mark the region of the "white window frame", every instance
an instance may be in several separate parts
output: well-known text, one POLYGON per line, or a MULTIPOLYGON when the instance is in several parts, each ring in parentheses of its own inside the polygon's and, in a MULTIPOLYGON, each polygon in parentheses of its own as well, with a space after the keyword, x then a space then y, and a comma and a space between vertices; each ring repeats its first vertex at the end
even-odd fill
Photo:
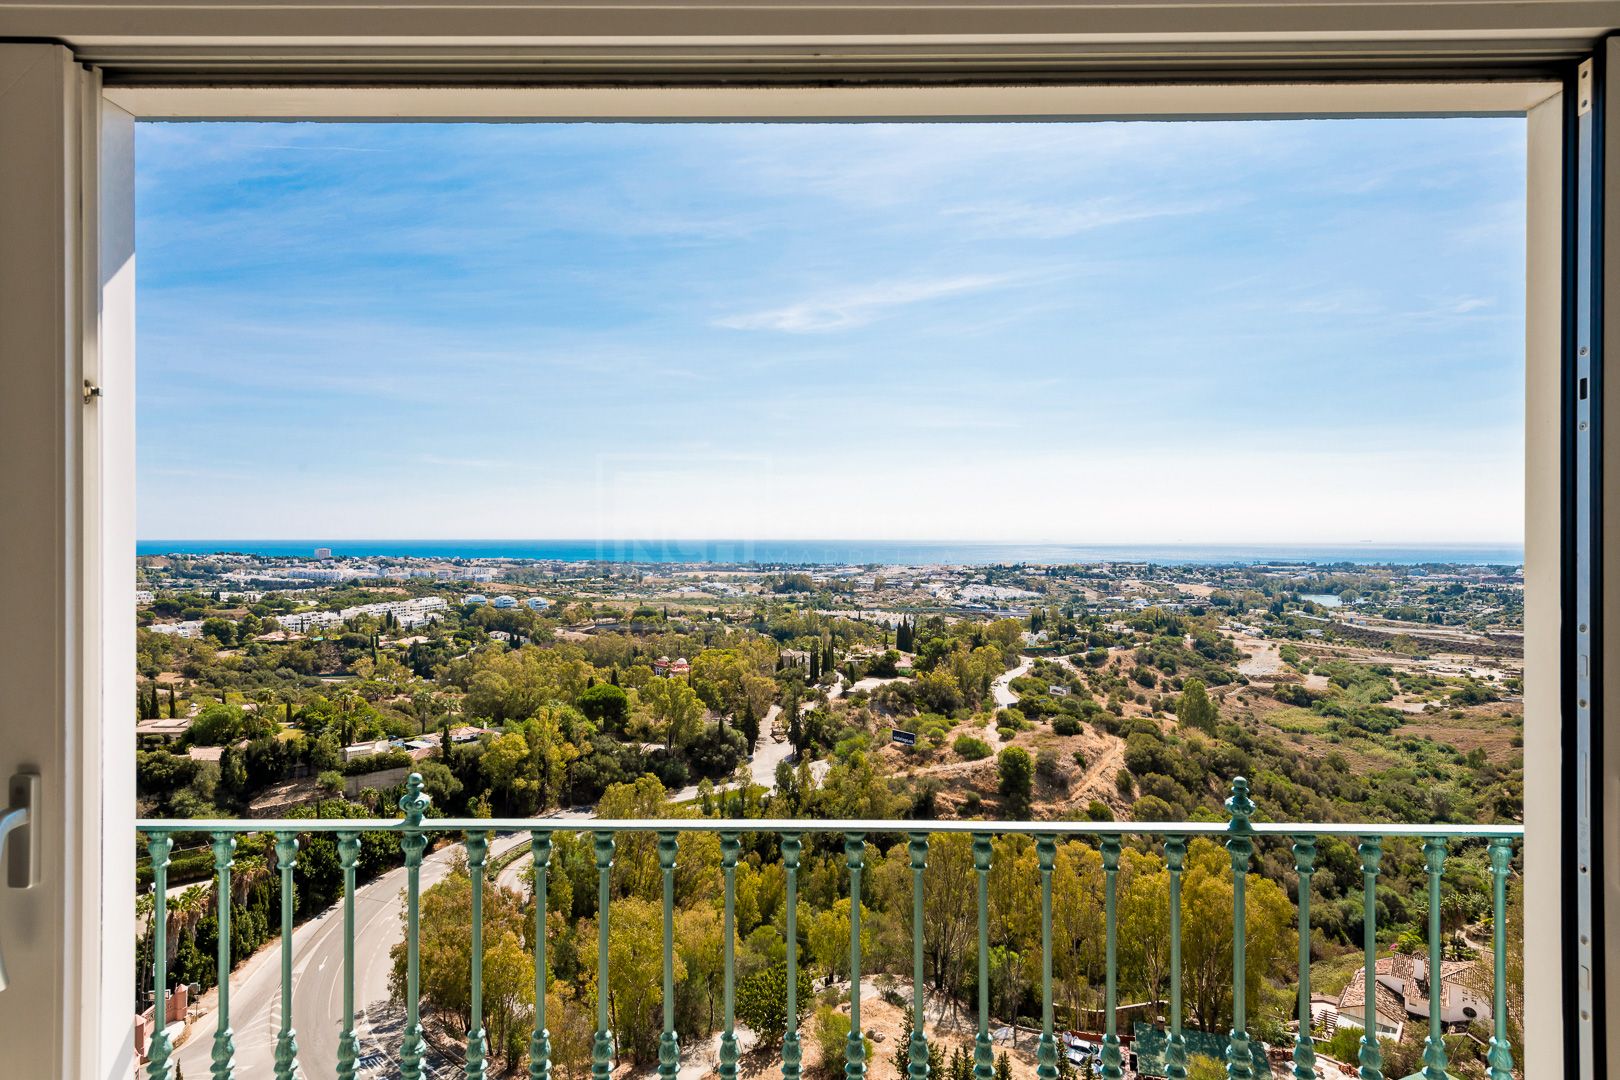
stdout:
MULTIPOLYGON (((1526 475, 1526 716, 1558 717, 1566 705, 1561 646, 1562 485, 1565 334, 1563 232, 1565 89, 1549 81, 1145 84, 950 87, 596 88, 104 86, 61 44, 0 44, 0 462, 0 598, 0 684, 9 699, 0 713, 0 779, 27 765, 46 777, 39 835, 47 854, 45 884, 27 894, 0 889, 0 939, 15 985, 0 995, 0 1044, 15 1075, 126 1079, 132 1066, 133 686, 134 429, 133 124, 137 118, 256 119, 1087 119, 1521 114, 1529 118, 1526 475)), ((1558 725, 1526 727, 1526 955, 1556 957, 1564 950, 1564 812, 1558 725)), ((1565 979, 1555 964, 1526 967, 1527 1076, 1564 1075, 1565 979)))

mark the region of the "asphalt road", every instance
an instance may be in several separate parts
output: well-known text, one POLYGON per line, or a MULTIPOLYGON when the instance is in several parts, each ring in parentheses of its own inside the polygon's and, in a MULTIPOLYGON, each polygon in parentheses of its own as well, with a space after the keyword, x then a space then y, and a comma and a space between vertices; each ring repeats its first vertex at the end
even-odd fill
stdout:
MULTIPOLYGON (((363 1056, 390 1070, 396 1061, 401 1033, 401 1015, 388 1007, 391 946, 403 939, 405 869, 400 867, 355 890, 356 1026, 363 1056)), ((293 1017, 302 1075, 311 1079, 335 1076, 343 1003, 343 912, 341 903, 293 931, 293 1017)), ((281 1020, 280 942, 267 946, 241 966, 231 979, 230 1006, 238 1076, 268 1076, 272 1073, 276 1040, 281 1020)), ((211 1011, 196 1022, 175 1057, 186 1076, 208 1076, 218 1013, 211 1011)), ((461 845, 449 845, 425 856, 421 872, 422 891, 443 878, 461 845)), ((490 845, 490 856, 495 857, 528 838, 523 832, 498 836, 490 845)), ((589 813, 556 816, 568 820, 589 820, 589 813)))
MULTIPOLYGON (((363 1061, 374 1065, 360 1076, 385 1075, 395 1066, 402 1033, 402 1010, 389 1007, 390 949, 403 938, 405 869, 398 868, 357 889, 355 900, 355 981, 356 1027, 363 1061)), ((293 1018, 301 1075, 312 1080, 335 1075, 343 1002, 343 911, 341 903, 295 929, 293 936, 293 1018)), ((270 1076, 281 1018, 280 946, 278 941, 262 949, 233 973, 230 989, 230 1007, 238 1076, 270 1076)), ((174 1058, 187 1076, 209 1076, 217 1013, 211 1008, 192 1027, 174 1058)), ((754 782, 773 787, 775 767, 792 749, 765 734, 752 765, 754 782)), ((447 874, 458 844, 439 849, 423 859, 420 888, 424 891, 447 874)), ((491 860, 529 839, 525 832, 498 835, 490 844, 491 860)), ((553 813, 535 821, 590 821, 595 811, 553 813)), ((515 888, 525 859, 516 859, 499 878, 500 883, 515 888)), ((812 763, 813 778, 819 783, 826 770, 826 762, 812 763)), ((766 717, 766 730, 773 734, 779 706, 766 717)))

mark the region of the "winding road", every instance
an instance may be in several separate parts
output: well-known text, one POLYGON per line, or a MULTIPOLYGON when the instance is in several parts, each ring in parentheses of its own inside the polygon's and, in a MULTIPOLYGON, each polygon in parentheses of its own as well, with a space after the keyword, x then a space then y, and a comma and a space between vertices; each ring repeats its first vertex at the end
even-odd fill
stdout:
MULTIPOLYGON (((373 1067, 359 1075, 366 1076, 394 1067, 401 1037, 401 1015, 388 1007, 391 947, 401 940, 406 872, 401 866, 355 890, 356 1024, 362 1059, 373 1067)), ((293 936, 293 1018, 302 1076, 313 1078, 335 1075, 343 996, 343 920, 341 903, 295 929, 293 936)), ((275 1043, 281 1022, 279 939, 259 951, 232 974, 230 1004, 238 1076, 269 1076, 273 1070, 275 1043)), ((194 1023, 184 1044, 176 1051, 175 1059, 186 1076, 208 1076, 218 1013, 211 1010, 194 1023)), ((455 843, 425 856, 420 874, 422 891, 445 877, 460 846, 455 843)), ((489 847, 492 858, 529 839, 524 833, 498 834, 489 847)), ((587 821, 594 813, 552 814, 543 821, 587 821)))
MULTIPOLYGON (((1010 707, 1017 704, 1018 695, 1011 690, 1010 683, 1028 673, 1034 662, 1034 658, 1030 656, 1020 656, 1018 665, 999 676, 990 684, 993 701, 998 708, 1010 707)), ((987 739, 995 746, 1004 745, 994 713, 992 713, 986 724, 987 739)))

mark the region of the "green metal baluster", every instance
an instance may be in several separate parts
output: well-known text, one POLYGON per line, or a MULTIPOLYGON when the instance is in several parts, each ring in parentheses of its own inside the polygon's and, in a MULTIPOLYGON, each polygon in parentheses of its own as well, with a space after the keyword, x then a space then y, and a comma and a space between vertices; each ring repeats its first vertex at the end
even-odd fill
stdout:
POLYGON ((1038 1063, 1037 1074, 1040 1080, 1056 1080, 1059 1075, 1058 1050, 1054 1034, 1052 971, 1053 963, 1052 920, 1052 878, 1055 862, 1055 837, 1051 834, 1040 834, 1036 839, 1036 852, 1041 884, 1042 1014, 1042 1033, 1038 1046, 1038 1063))
POLYGON ((924 960, 924 873, 927 866, 928 834, 920 832, 909 833, 908 851, 913 878, 913 1027, 909 1047, 909 1058, 906 1072, 908 1080, 929 1080, 929 1052, 925 1029, 924 960))
POLYGON ((1169 879, 1169 912, 1171 952, 1169 974, 1171 997, 1169 1031, 1167 1037, 1165 1059, 1166 1080, 1186 1080, 1187 1072, 1186 1040, 1182 1030, 1181 922, 1182 912, 1181 894, 1186 846, 1185 837, 1170 836, 1165 839, 1164 846, 1169 879))
POLYGON ((550 860, 552 851, 551 832, 533 830, 531 848, 533 863, 536 912, 534 954, 535 958, 535 1023, 531 1039, 529 1075, 531 1080, 550 1080, 551 1070, 550 1035, 546 1025, 547 967, 547 910, 550 860))
POLYGON ((739 833, 725 832, 720 835, 722 868, 724 877, 723 954, 723 1001, 724 1027, 720 1041, 717 1071, 722 1080, 736 1080, 739 1053, 735 1032, 735 870, 740 847, 739 833))
POLYGON ((1297 1080, 1315 1080, 1316 1075, 1310 987, 1311 937, 1310 909, 1316 850, 1315 837, 1301 836, 1296 838, 1293 847, 1298 878, 1298 921, 1299 935, 1298 958, 1299 967, 1298 1012, 1299 1029, 1295 1041, 1293 1074, 1297 1080))
POLYGON ((148 847, 153 874, 153 907, 152 916, 154 1013, 154 1028, 149 1047, 148 1077, 152 1080, 173 1080, 175 1069, 170 1061, 172 1043, 166 1032, 167 994, 167 931, 166 920, 167 870, 173 842, 170 836, 159 832, 149 836, 148 847))
POLYGON ((1121 1045, 1117 1032, 1117 876, 1121 848, 1119 838, 1110 836, 1101 841, 1100 848, 1105 878, 1105 1028, 1101 1074, 1104 1080, 1122 1080, 1123 1074, 1121 1045))
POLYGON ((420 869, 427 844, 421 825, 430 800, 422 791, 423 783, 420 774, 413 773, 407 778, 406 791, 399 804, 404 814, 404 829, 401 840, 407 877, 406 900, 407 925, 406 929, 407 971, 405 999, 406 1017, 399 1063, 401 1080, 421 1080, 423 1059, 426 1051, 423 1029, 420 1020, 420 869))
POLYGON ((1441 889, 1443 870, 1447 852, 1447 841, 1442 837, 1430 837, 1423 847, 1429 887, 1429 945, 1428 972, 1430 1015, 1430 1031, 1425 1040, 1423 1080, 1447 1080, 1448 1059, 1443 1038, 1442 998, 1443 994, 1443 945, 1441 923, 1441 889))
POLYGON ((680 1054, 678 1038, 675 1028, 674 933, 674 916, 675 874, 678 843, 676 833, 663 832, 658 835, 658 856, 663 878, 663 1032, 660 1040, 657 1073, 664 1080, 675 1080, 680 1071, 680 1054))
POLYGON ((292 1022, 292 996, 293 920, 294 892, 293 875, 299 843, 295 835, 279 833, 275 847, 281 887, 281 935, 280 946, 281 972, 280 1027, 275 1048, 274 1069, 277 1080, 291 1080, 298 1071, 296 1034, 292 1022))
POLYGON ((221 832, 212 834, 212 848, 216 873, 217 932, 217 1003, 218 1021, 212 1049, 212 1075, 215 1080, 230 1080, 234 1075, 234 1041, 229 1018, 229 985, 231 970, 231 871, 236 843, 233 834, 221 832))
POLYGON ((973 1077, 977 1080, 993 1080, 994 1074, 993 1048, 989 1033, 989 944, 988 921, 988 876, 992 863, 993 848, 990 834, 974 833, 972 843, 972 852, 977 881, 978 975, 978 1029, 975 1037, 973 1077))
POLYGON ((786 951, 786 1009, 782 1072, 784 1080, 799 1080, 801 1067, 802 1051, 798 1030, 799 1022, 797 1003, 798 947, 796 919, 797 897, 797 875, 802 847, 799 834, 787 833, 782 836, 781 848, 785 877, 785 925, 784 940, 786 951))
POLYGON ((615 851, 615 839, 613 833, 604 830, 594 833, 594 848, 599 880, 597 1003, 597 1028, 593 1041, 591 1070, 594 1080, 610 1080, 612 1071, 613 1037, 609 1027, 609 999, 610 993, 609 970, 610 875, 615 851))
POLYGON ((1233 1026, 1229 1033, 1226 1061, 1228 1080, 1253 1080, 1253 1060, 1246 1020, 1246 879, 1253 851, 1250 818, 1255 808, 1248 796, 1248 784, 1244 777, 1236 777, 1232 785, 1233 794, 1224 805, 1231 816, 1227 846, 1231 861, 1234 894, 1233 987, 1233 1026))
POLYGON ((1512 1080, 1513 1061, 1507 1026, 1506 987, 1506 938, 1507 928, 1506 881, 1510 870, 1513 851, 1511 839, 1497 838, 1490 841, 1489 851, 1493 884, 1493 932, 1494 966, 1493 972, 1494 1028, 1487 1056, 1491 1080, 1512 1080))
POLYGON ((354 963, 356 866, 361 844, 358 832, 345 831, 337 833, 337 850, 344 879, 343 917, 344 921, 344 974, 342 1029, 338 1043, 337 1074, 339 1080, 354 1080, 359 1056, 359 1045, 355 1032, 354 997, 355 970, 354 963))
POLYGON ((1360 1044, 1358 1077, 1362 1080, 1383 1080, 1381 1051, 1377 1041, 1376 980, 1377 943, 1376 938, 1376 882, 1383 854, 1380 838, 1365 838, 1358 849, 1362 864, 1364 896, 1364 1028, 1360 1044))
POLYGON ((489 837, 488 832, 469 832, 465 838, 471 887, 471 946, 470 1020, 465 1057, 465 1074, 469 1080, 483 1080, 487 1072, 487 1038, 483 1023, 483 901, 489 837))
POLYGON ((861 970, 860 930, 861 882, 865 848, 864 833, 851 833, 846 835, 845 848, 850 875, 851 929, 850 961, 851 977, 850 1009, 851 1027, 846 1043, 846 1057, 845 1080, 864 1080, 866 1070, 864 1038, 860 1022, 861 970))

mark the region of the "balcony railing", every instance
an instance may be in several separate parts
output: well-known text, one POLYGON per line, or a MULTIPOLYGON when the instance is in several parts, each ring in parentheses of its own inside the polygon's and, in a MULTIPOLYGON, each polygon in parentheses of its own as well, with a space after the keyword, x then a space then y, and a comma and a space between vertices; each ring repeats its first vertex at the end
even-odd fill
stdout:
MULTIPOLYGON (((716 819, 596 820, 569 825, 537 819, 424 819, 430 803, 414 773, 400 802, 403 818, 376 820, 142 820, 136 827, 148 837, 153 881, 153 988, 160 1010, 166 994, 166 894, 168 861, 175 833, 211 835, 218 910, 218 1021, 212 1052, 214 1080, 235 1077, 235 1049, 229 1011, 231 873, 237 834, 272 834, 281 878, 281 1018, 273 1074, 279 1080, 301 1075, 293 1016, 293 878, 301 834, 335 834, 343 881, 343 1006, 336 1075, 354 1080, 358 1056, 354 1003, 356 866, 363 832, 397 833, 406 871, 404 1031, 398 1058, 402 1080, 421 1080, 426 1053, 419 986, 420 870, 431 834, 459 834, 466 848, 471 887, 471 1022, 466 1040, 465 1075, 472 1080, 486 1077, 488 1048, 483 1024, 482 927, 488 845, 493 831, 528 831, 535 879, 535 1005, 529 1064, 530 1080, 549 1080, 552 1063, 546 1012, 547 889, 554 832, 590 833, 599 883, 597 987, 609 987, 610 879, 619 835, 655 833, 663 890, 663 1030, 659 1045, 659 1076, 674 1080, 681 1066, 675 1019, 674 941, 675 871, 680 833, 718 833, 723 881, 723 1024, 717 1071, 723 1080, 736 1080, 739 1052, 735 1028, 735 872, 743 834, 777 835, 785 876, 785 939, 797 942, 797 874, 805 834, 843 835, 850 890, 850 1031, 845 1052, 845 1080, 864 1080, 868 1068, 860 1018, 862 874, 867 835, 905 835, 913 884, 913 1015, 907 1080, 929 1080, 929 1051, 924 1022, 924 898, 930 834, 970 833, 977 887, 978 1011, 972 1058, 974 1080, 993 1080, 995 1070, 990 1025, 989 879, 995 835, 1020 834, 1034 838, 1041 895, 1042 1025, 1037 1054, 1039 1080, 1057 1080, 1059 1047, 1054 1033, 1052 881, 1058 838, 1092 837, 1100 849, 1104 877, 1105 989, 1102 1077, 1117 1080, 1125 1074, 1117 1020, 1117 887, 1122 838, 1142 837, 1161 847, 1169 879, 1169 995, 1165 1071, 1174 1080, 1187 1076, 1182 1001, 1181 877, 1189 838, 1219 838, 1229 853, 1233 888, 1232 1022, 1225 1053, 1227 1077, 1248 1080, 1258 1076, 1247 1016, 1245 888, 1256 842, 1270 837, 1290 842, 1298 881, 1298 1031, 1293 1052, 1295 1078, 1316 1077, 1311 1011, 1310 882, 1319 838, 1355 839, 1363 878, 1364 1014, 1359 1050, 1359 1080, 1383 1080, 1376 995, 1376 884, 1387 839, 1421 839, 1428 882, 1428 973, 1442 972, 1441 886, 1450 841, 1488 845, 1492 886, 1493 940, 1493 1033, 1486 1058, 1491 1080, 1511 1080, 1513 1065, 1508 1032, 1506 970, 1506 884, 1522 826, 1258 823, 1245 779, 1233 781, 1227 821, 1150 823, 716 819)), ((800 1080, 801 1060, 797 948, 787 948, 786 1023, 781 1053, 782 1080, 800 1080)), ((1440 993, 1428 992, 1429 1026, 1421 1080, 1446 1080, 1448 1064, 1440 993)), ((607 993, 598 993, 591 1071, 593 1080, 610 1080, 615 1056, 607 993)), ((153 1033, 146 1072, 152 1080, 173 1080, 172 1046, 160 1022, 153 1033)))

